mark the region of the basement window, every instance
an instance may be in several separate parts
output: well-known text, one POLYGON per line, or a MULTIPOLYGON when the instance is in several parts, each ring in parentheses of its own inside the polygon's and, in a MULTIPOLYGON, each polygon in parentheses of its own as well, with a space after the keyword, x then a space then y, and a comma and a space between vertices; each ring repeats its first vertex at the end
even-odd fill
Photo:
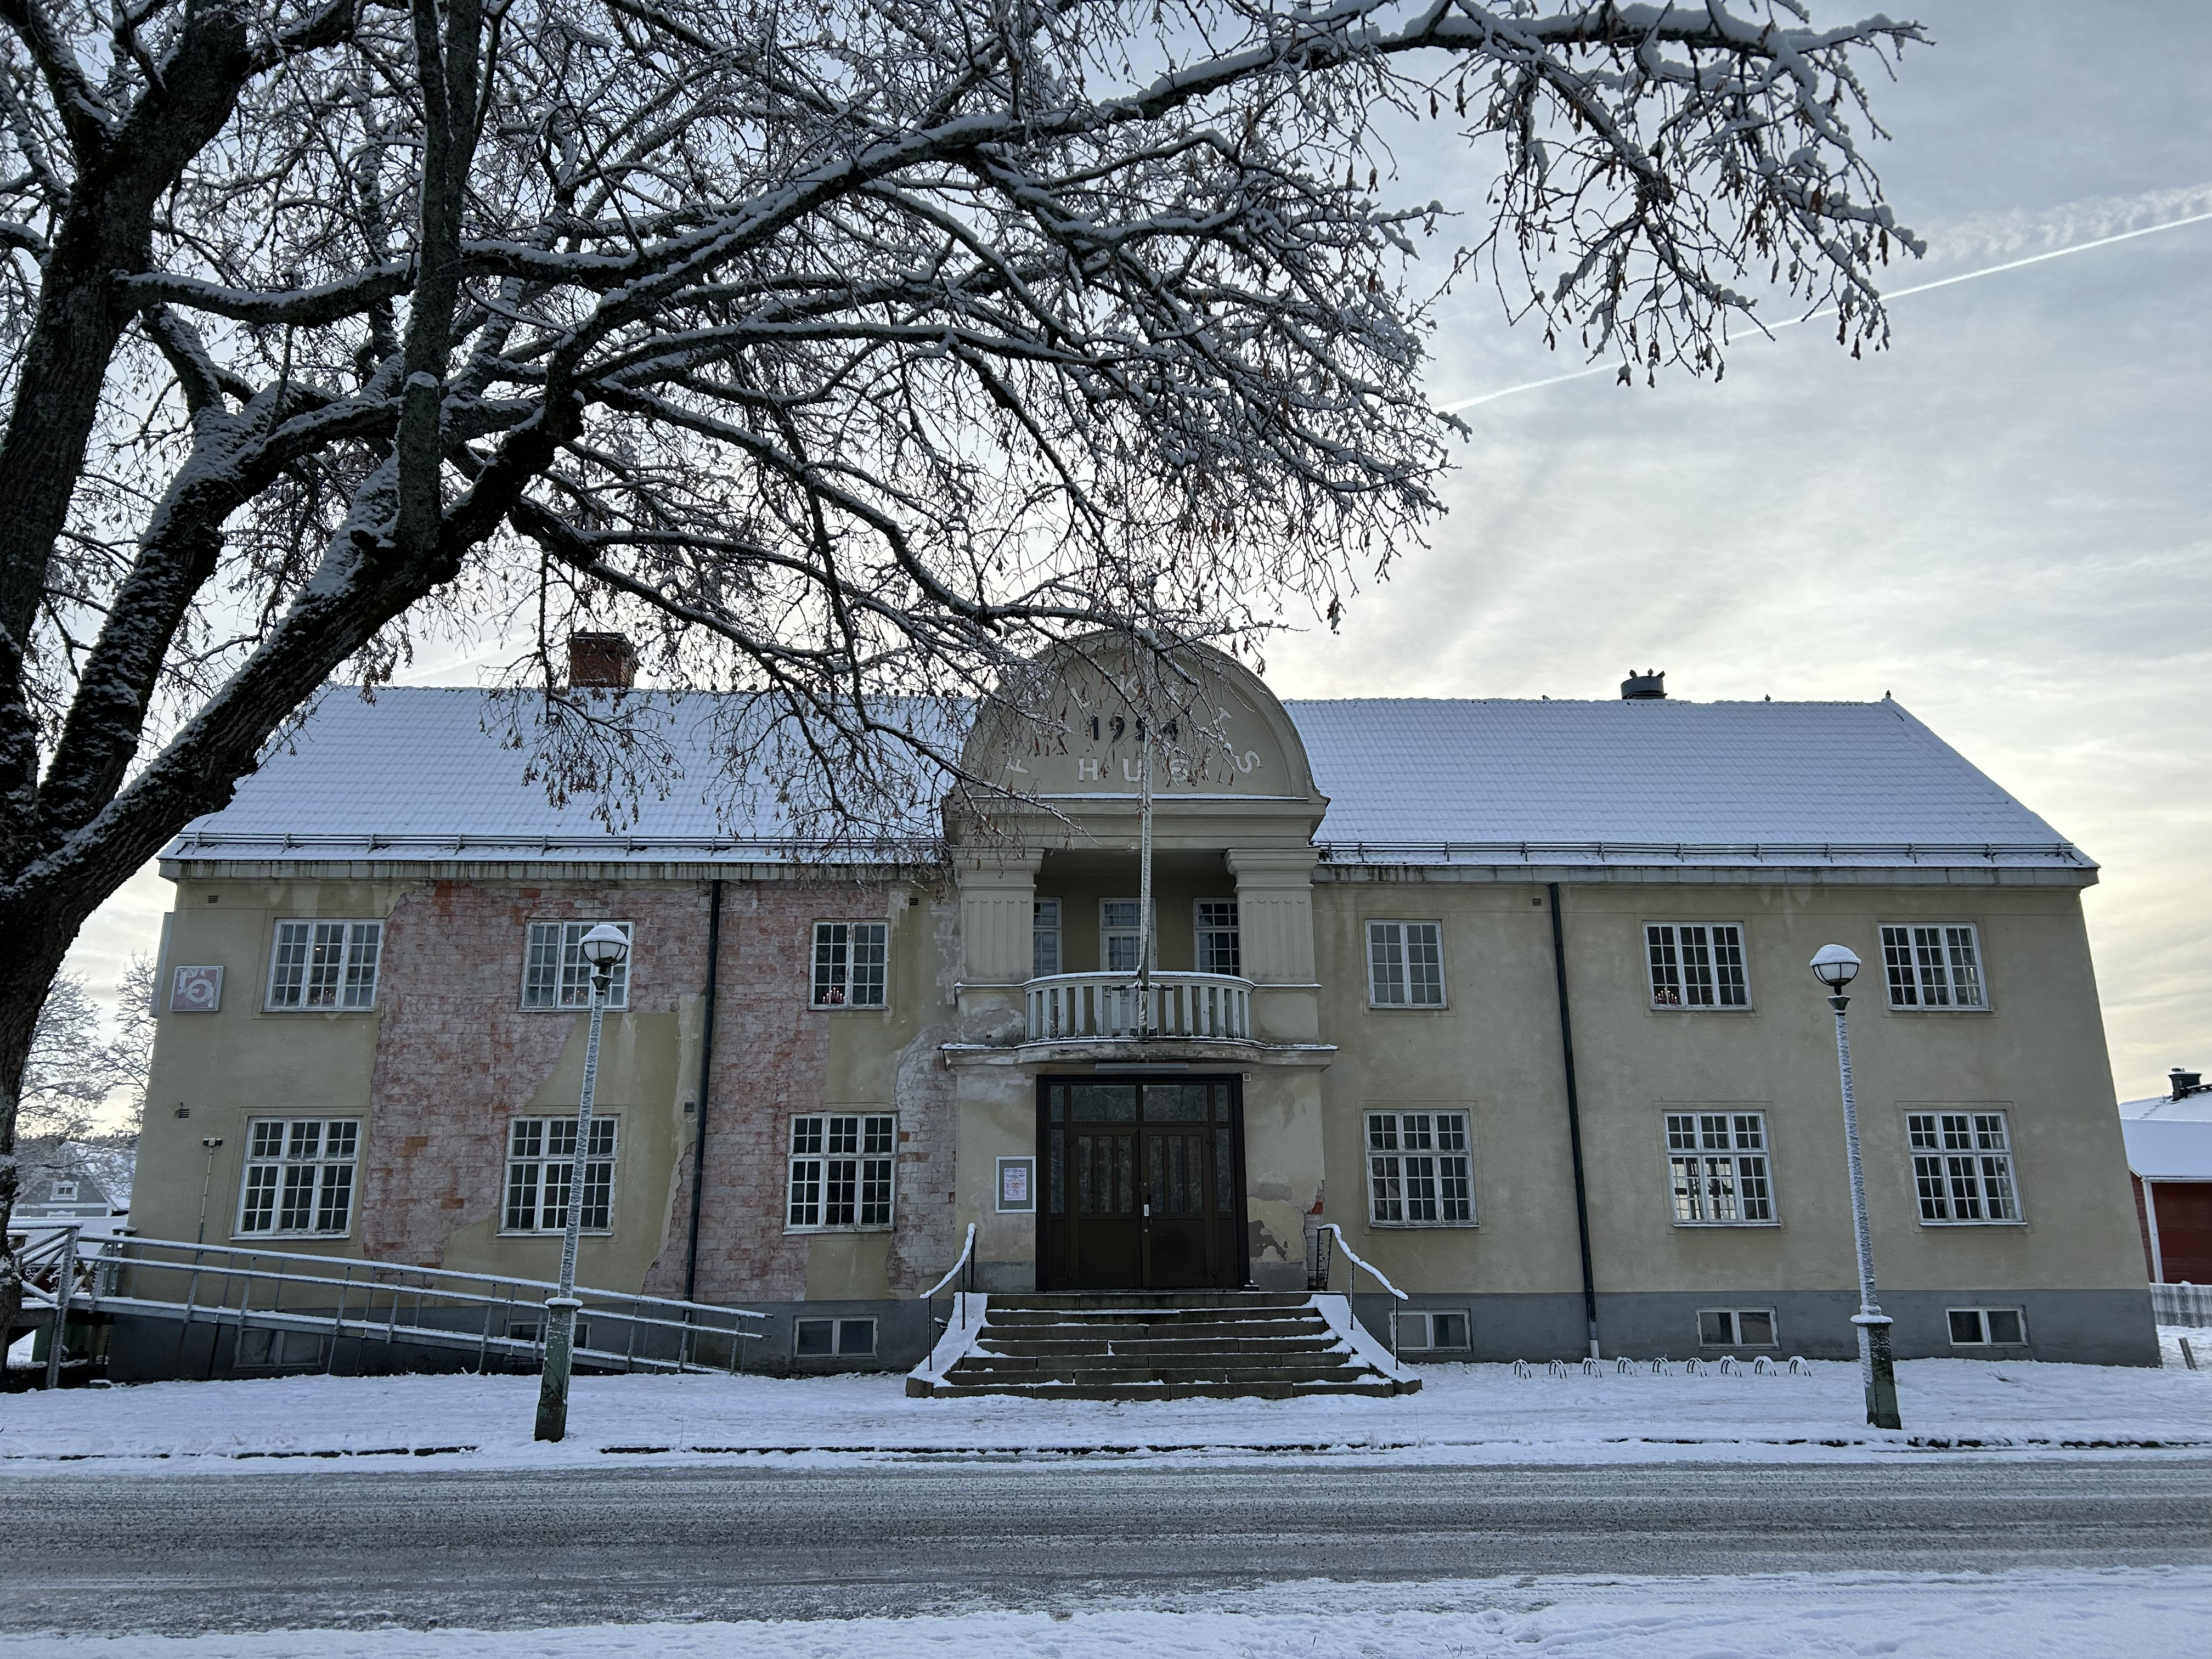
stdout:
POLYGON ((1778 1346, 1774 1310, 1769 1309, 1717 1309, 1698 1310, 1698 1345, 1707 1347, 1773 1347, 1778 1346))
POLYGON ((1470 1348, 1470 1318, 1465 1311, 1402 1311, 1395 1315, 1398 1351, 1406 1352, 1466 1351, 1470 1348))
POLYGON ((1954 1346, 2026 1346, 2024 1312, 2017 1308, 1969 1308, 1947 1310, 1950 1344, 1954 1346))
POLYGON ((794 1355, 803 1358, 818 1358, 873 1356, 876 1351, 876 1320, 872 1318, 800 1318, 794 1321, 794 1355))

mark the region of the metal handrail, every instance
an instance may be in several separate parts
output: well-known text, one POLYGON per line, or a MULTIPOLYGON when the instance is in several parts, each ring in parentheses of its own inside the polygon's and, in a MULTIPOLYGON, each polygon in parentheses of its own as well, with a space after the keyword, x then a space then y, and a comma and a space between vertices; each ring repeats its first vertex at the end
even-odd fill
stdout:
MULTIPOLYGON (((1316 1231, 1334 1234, 1338 1248, 1351 1264, 1346 1296, 1348 1316, 1356 1323, 1356 1290, 1357 1273, 1363 1268, 1392 1297, 1401 1303, 1410 1299, 1406 1292, 1400 1290, 1378 1270, 1358 1256, 1348 1243, 1340 1224, 1322 1223, 1316 1231)), ((1395 1310, 1389 1322, 1387 1344, 1394 1363, 1397 1360, 1395 1344, 1395 1310)))
MULTIPOLYGON (((185 1328, 203 1319, 218 1325, 233 1316, 240 1334, 256 1320, 270 1328, 327 1330, 331 1339, 328 1365, 335 1366, 337 1338, 353 1333, 364 1341, 380 1333, 388 1346, 402 1339, 477 1347, 480 1362, 492 1352, 540 1352, 543 1325, 532 1339, 492 1334, 494 1310, 539 1308, 554 1283, 517 1276, 239 1246, 133 1237, 115 1239, 113 1251, 101 1261, 106 1288, 94 1287, 91 1304, 109 1311, 151 1313, 180 1319, 179 1353, 185 1328), (114 1282, 125 1268, 188 1275, 182 1303, 119 1294, 114 1282), (284 1310, 281 1302, 287 1285, 321 1287, 336 1292, 336 1311, 284 1310), (431 1308, 484 1310, 481 1333, 423 1322, 431 1308), (223 1285, 211 1306, 198 1304, 202 1277, 220 1276, 223 1285), (256 1284, 276 1286, 268 1307, 252 1305, 256 1284), (414 1318, 403 1321, 403 1299, 413 1295, 414 1318), (230 1300, 232 1281, 243 1281, 234 1309, 230 1300), (349 1309, 355 1291, 365 1292, 357 1312, 349 1309), (377 1309, 380 1291, 388 1305, 377 1309)), ((729 1340, 731 1371, 741 1367, 744 1342, 763 1339, 764 1331, 744 1329, 740 1322, 766 1320, 757 1311, 647 1294, 578 1286, 575 1294, 603 1317, 621 1320, 629 1327, 627 1348, 579 1351, 629 1369, 708 1370, 693 1355, 694 1340, 703 1334, 729 1340), (636 1354, 640 1326, 678 1333, 674 1359, 636 1354), (702 1315, 726 1323, 706 1325, 702 1315)))
POLYGON ((976 1224, 971 1223, 967 1225, 963 1248, 952 1267, 937 1284, 923 1295, 922 1300, 932 1301, 966 1267, 972 1266, 972 1255, 977 1231, 976 1224))
MULTIPOLYGON (((963 1249, 951 1268, 921 1298, 927 1306, 933 1304, 935 1297, 966 1270, 963 1292, 972 1292, 974 1286, 974 1266, 973 1255, 977 1232, 976 1224, 969 1223, 967 1226, 963 1249)), ((966 1328, 968 1308, 965 1294, 956 1293, 956 1302, 963 1329, 966 1328)), ((933 1310, 929 1316, 933 1330, 939 1326, 933 1310)), ((943 1323, 950 1325, 949 1318, 943 1323)))

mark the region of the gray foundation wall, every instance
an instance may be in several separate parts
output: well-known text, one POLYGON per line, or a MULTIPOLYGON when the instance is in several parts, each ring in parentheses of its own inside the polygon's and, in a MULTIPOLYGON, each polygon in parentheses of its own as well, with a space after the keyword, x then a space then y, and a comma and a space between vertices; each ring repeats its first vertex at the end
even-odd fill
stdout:
MULTIPOLYGON (((2162 1362, 2147 1290, 2034 1290, 1884 1292, 1881 1306, 1893 1319, 1893 1344, 1897 1357, 2013 1359, 2155 1367, 2162 1362), (2020 1346, 1953 1346, 1949 1340, 1948 1310, 1975 1307, 2021 1309, 2028 1341, 2020 1346)), ((1856 1294, 1841 1291, 1600 1293, 1597 1297, 1599 1343, 1603 1358, 1674 1358, 1768 1354, 1839 1359, 1856 1358, 1856 1294), (1723 1308, 1771 1310, 1778 1340, 1771 1349, 1705 1346, 1699 1340, 1699 1310, 1723 1308)), ((1413 1294, 1402 1309, 1467 1312, 1472 1347, 1463 1352, 1407 1352, 1410 1361, 1579 1358, 1588 1352, 1587 1322, 1580 1294, 1499 1295, 1413 1294)), ((1363 1294, 1355 1300, 1359 1321, 1379 1338, 1387 1336, 1391 1304, 1381 1294, 1363 1294)))
MULTIPOLYGON (((1883 1296, 1899 1358, 1937 1357, 2154 1366, 2161 1362, 2148 1290, 1896 1291, 1883 1296), (1960 1307, 2019 1308, 2024 1316, 2028 1341, 2017 1346, 1952 1346, 1947 1310, 1960 1307)), ((1716 1358, 1727 1354, 1846 1359, 1856 1358, 1855 1296, 1838 1291, 1771 1293, 1600 1293, 1599 1341, 1603 1358, 1716 1358), (1778 1340, 1769 1349, 1708 1346, 1699 1343, 1699 1311, 1715 1308, 1771 1310, 1778 1340)), ((755 1303, 765 1317, 760 1339, 747 1345, 744 1369, 750 1373, 788 1376, 910 1370, 927 1354, 950 1300, 933 1305, 909 1299, 755 1303), (802 1319, 875 1319, 873 1355, 801 1356, 797 1352, 796 1321, 802 1319)), ((1504 1295, 1421 1293, 1398 1305, 1407 1310, 1455 1311, 1468 1314, 1471 1346, 1465 1350, 1405 1351, 1409 1362, 1579 1359, 1588 1352, 1583 1306, 1578 1293, 1504 1295)), ((180 1346, 174 1322, 125 1316, 117 1322, 109 1345, 109 1376, 117 1382, 259 1376, 325 1366, 235 1366, 235 1328, 194 1324, 180 1346)), ((333 1369, 340 1374, 473 1370, 475 1357, 462 1351, 342 1338, 333 1369)), ((1357 1317, 1379 1340, 1388 1340, 1392 1304, 1379 1293, 1355 1298, 1357 1317)), ((509 1370, 529 1369, 526 1361, 497 1361, 509 1370)))

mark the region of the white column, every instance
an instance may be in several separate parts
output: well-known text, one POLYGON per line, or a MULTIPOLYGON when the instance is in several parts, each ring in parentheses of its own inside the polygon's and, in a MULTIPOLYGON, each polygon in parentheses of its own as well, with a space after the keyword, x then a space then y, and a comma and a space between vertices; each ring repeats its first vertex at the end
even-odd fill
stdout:
POLYGON ((1032 976, 1032 943, 1036 877, 1042 860, 1040 852, 955 853, 954 874, 960 890, 963 957, 961 980, 963 987, 1018 987, 1032 976))
POLYGON ((1224 861, 1236 878, 1243 975, 1260 987, 1253 1000, 1254 1035, 1264 1042, 1312 1042, 1318 1038, 1318 1018, 1311 879, 1316 859, 1310 848, 1228 850, 1224 861))

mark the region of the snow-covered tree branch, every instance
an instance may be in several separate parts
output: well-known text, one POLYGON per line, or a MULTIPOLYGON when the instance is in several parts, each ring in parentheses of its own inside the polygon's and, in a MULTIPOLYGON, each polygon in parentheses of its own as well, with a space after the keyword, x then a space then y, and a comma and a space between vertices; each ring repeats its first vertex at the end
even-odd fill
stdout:
MULTIPOLYGON (((1424 284, 1476 267, 1517 313, 1642 376, 1671 365, 1717 372, 1727 328, 1766 306, 1836 304, 1853 347, 1883 338, 1877 276, 1899 231, 1868 166, 1864 82, 1919 31, 1881 19, 1824 27, 1790 0, 1689 5, 1381 0, 0 0, 0 366, 11 415, 0 452, 0 931, 19 945, 0 969, 0 1010, 34 1009, 82 919, 187 820, 222 804, 275 737, 332 677, 386 680, 423 629, 508 627, 527 642, 512 672, 580 722, 605 716, 562 696, 546 647, 582 615, 629 628, 686 683, 757 690, 854 813, 866 815, 877 732, 903 693, 981 694, 1045 642, 1103 627, 1254 647, 1286 611, 1334 611, 1431 514, 1452 427, 1423 398, 1424 284), (1387 136, 1429 123, 1492 180, 1487 223, 1389 201, 1387 136)), ((0 1152, 9 1139, 30 1019, 0 1011, 0 1152)))

